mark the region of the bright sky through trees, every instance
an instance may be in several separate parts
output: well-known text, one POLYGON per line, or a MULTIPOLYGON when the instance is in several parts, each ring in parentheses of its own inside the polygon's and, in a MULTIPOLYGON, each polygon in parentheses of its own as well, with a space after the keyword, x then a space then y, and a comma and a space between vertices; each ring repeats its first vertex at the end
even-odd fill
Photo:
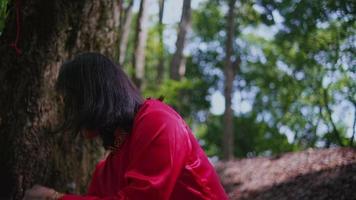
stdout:
MULTIPOLYGON (((164 25, 165 23, 164 38, 164 42, 168 51, 172 53, 175 51, 175 46, 177 25, 180 19, 183 0, 166 0, 165 10, 163 20, 164 25)), ((258 28, 248 27, 241 31, 246 34, 251 33, 266 39, 272 39, 275 33, 282 27, 283 17, 275 9, 272 13, 276 24, 269 27, 263 24, 256 27, 258 28)), ((346 101, 332 108, 335 111, 332 116, 335 121, 343 121, 347 127, 346 135, 350 137, 352 133, 352 129, 354 118, 354 111, 352 105, 351 107, 346 101)), ((242 114, 248 112, 252 109, 252 104, 246 96, 252 96, 255 94, 244 94, 242 95, 237 92, 233 94, 232 107, 236 114, 242 114)), ((211 105, 210 112, 216 115, 223 115, 225 108, 224 96, 220 91, 213 90, 210 97, 211 105)), ((158 14, 158 4, 152 3, 149 9, 149 14, 151 17, 151 23, 153 26, 158 14)), ((198 8, 199 4, 207 0, 192 0, 192 8, 194 9, 198 8)), ((292 133, 286 129, 281 131, 285 133, 291 142, 293 133, 292 133)), ((251 47, 252 53, 256 55, 261 54, 261 50, 251 47)), ((185 51, 186 54, 190 54, 191 47, 197 44, 189 44, 185 51)), ((318 132, 325 132, 325 125, 321 124, 317 131, 318 132)), ((254 5, 254 9, 258 12, 263 12, 263 8, 254 5)), ((134 10, 137 11, 139 6, 138 3, 134 6, 134 10)), ((283 70, 283 65, 280 65, 281 69, 283 70)))

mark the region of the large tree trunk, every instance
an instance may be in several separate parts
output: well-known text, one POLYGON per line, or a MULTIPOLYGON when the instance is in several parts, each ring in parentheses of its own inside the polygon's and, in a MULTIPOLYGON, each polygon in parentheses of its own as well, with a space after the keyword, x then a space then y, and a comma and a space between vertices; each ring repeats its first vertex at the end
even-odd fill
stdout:
POLYGON ((17 16, 14 2, 10 2, 10 12, 2 35, 0 39, 0 138, 0 199, 22 199, 25 190, 36 183, 50 186, 63 191, 71 190, 77 192, 86 187, 94 164, 100 154, 99 148, 91 142, 85 142, 80 136, 75 137, 70 133, 61 133, 55 134, 51 132, 60 120, 59 114, 61 107, 53 88, 60 64, 65 60, 82 51, 95 51, 103 53, 111 57, 116 44, 118 21, 118 7, 116 1, 106 0, 91 1, 83 0, 72 1, 62 0, 51 1, 45 0, 27 0, 21 2, 18 16, 20 29, 18 46, 22 51, 22 55, 17 55, 14 49, 8 45, 16 39, 16 26, 17 16))
POLYGON ((227 17, 227 30, 226 49, 225 68, 224 72, 225 78, 225 103, 224 124, 224 128, 223 151, 223 156, 225 160, 233 159, 234 140, 233 113, 232 106, 231 108, 232 102, 233 83, 234 77, 234 68, 232 59, 233 51, 234 34, 235 24, 235 8, 236 0, 229 0, 229 9, 227 17))
POLYGON ((145 51, 147 36, 148 30, 147 23, 148 17, 147 8, 149 4, 148 3, 149 0, 141 0, 140 7, 138 15, 136 27, 135 44, 135 49, 133 57, 134 75, 133 79, 137 87, 141 90, 142 90, 143 80, 144 82, 145 66, 145 51))
POLYGON ((191 21, 191 0, 184 0, 183 5, 183 7, 181 19, 179 26, 179 32, 177 37, 176 46, 176 50, 171 63, 171 68, 170 75, 171 79, 175 80, 179 80, 183 75, 184 77, 185 69, 185 60, 183 57, 183 52, 185 45, 187 32, 190 27, 191 21))
POLYGON ((164 60, 165 62, 164 55, 164 51, 165 53, 164 47, 163 30, 164 32, 163 17, 165 2, 165 0, 159 0, 159 20, 158 24, 159 28, 159 45, 160 49, 159 50, 159 61, 157 69, 157 83, 159 84, 162 82, 164 73, 164 60))
POLYGON ((132 9, 134 1, 135 0, 131 0, 125 9, 124 12, 120 13, 121 14, 120 21, 120 29, 119 34, 120 32, 119 43, 119 64, 122 65, 124 64, 126 56, 127 47, 129 39, 129 34, 131 29, 132 15, 132 9))

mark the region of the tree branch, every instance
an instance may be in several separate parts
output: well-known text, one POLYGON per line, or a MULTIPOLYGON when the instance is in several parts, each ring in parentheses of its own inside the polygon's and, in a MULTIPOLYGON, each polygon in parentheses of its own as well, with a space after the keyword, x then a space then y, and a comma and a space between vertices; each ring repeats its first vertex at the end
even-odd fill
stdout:
POLYGON ((338 131, 336 126, 332 118, 332 112, 330 108, 328 102, 329 104, 328 99, 328 89, 323 89, 323 95, 325 106, 328 116, 330 122, 333 128, 333 131, 332 131, 336 138, 338 143, 339 143, 340 146, 344 146, 344 144, 343 144, 341 139, 340 132, 338 131))

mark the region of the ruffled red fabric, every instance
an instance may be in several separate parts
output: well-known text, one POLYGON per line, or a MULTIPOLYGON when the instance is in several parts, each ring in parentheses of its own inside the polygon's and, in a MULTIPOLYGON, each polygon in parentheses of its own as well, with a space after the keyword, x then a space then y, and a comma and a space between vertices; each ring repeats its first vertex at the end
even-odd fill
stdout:
POLYGON ((71 195, 66 195, 60 200, 169 200, 223 200, 228 199, 220 183, 219 178, 206 156, 183 119, 171 108, 158 100, 150 99, 145 101, 136 115, 132 132, 126 139, 119 151, 110 153, 107 158, 97 164, 88 192, 85 196, 71 195))

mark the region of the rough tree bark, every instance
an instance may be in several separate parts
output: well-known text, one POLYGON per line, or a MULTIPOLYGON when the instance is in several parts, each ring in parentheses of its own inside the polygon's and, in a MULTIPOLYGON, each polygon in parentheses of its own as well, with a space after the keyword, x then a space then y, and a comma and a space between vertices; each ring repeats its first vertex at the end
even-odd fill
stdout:
POLYGON ((183 5, 181 20, 179 26, 179 32, 177 37, 175 54, 174 54, 172 59, 170 71, 170 75, 171 79, 176 80, 180 80, 181 77, 184 76, 185 70, 185 60, 183 57, 183 51, 185 46, 186 36, 191 23, 191 0, 184 0, 183 5))
POLYGON ((223 159, 228 160, 233 159, 234 155, 233 154, 234 140, 233 113, 232 106, 231 108, 232 102, 233 83, 234 77, 234 68, 232 59, 233 51, 234 34, 235 26, 235 8, 236 0, 229 0, 229 8, 227 16, 227 32, 226 47, 225 52, 226 50, 225 67, 224 71, 225 79, 225 88, 224 92, 225 98, 224 128, 223 147, 223 159))
POLYGON ((145 51, 147 36, 147 30, 148 32, 147 25, 148 16, 147 9, 149 1, 150 0, 141 0, 140 7, 138 15, 136 27, 135 44, 135 48, 133 57, 134 75, 133 79, 137 87, 141 90, 143 85, 145 70, 145 51))
POLYGON ((119 63, 121 66, 125 62, 126 54, 127 47, 129 39, 129 34, 131 29, 132 15, 132 9, 134 1, 135 0, 131 0, 123 12, 120 13, 120 25, 119 34, 120 32, 119 41, 119 63))
POLYGON ((43 184, 64 191, 71 187, 76 192, 86 187, 93 165, 100 154, 93 142, 85 142, 80 136, 76 137, 69 133, 63 133, 55 134, 50 131, 59 124, 61 107, 53 88, 60 64, 65 60, 82 51, 98 51, 111 57, 115 47, 118 27, 118 2, 109 0, 90 1, 86 0, 71 1, 63 0, 50 1, 46 0, 27 0, 21 2, 19 9, 19 18, 20 35, 18 44, 22 51, 22 55, 16 55, 15 50, 8 45, 16 39, 16 15, 15 2, 11 1, 9 5, 9 13, 3 33, 0 38, 0 137, 0 199, 22 199, 25 190, 35 184, 43 184))
POLYGON ((164 73, 164 51, 164 45, 163 32, 164 28, 163 21, 163 17, 165 2, 165 0, 159 0, 159 20, 158 24, 159 28, 159 44, 160 48, 159 52, 160 54, 159 61, 157 69, 157 81, 159 85, 162 82, 164 73))

